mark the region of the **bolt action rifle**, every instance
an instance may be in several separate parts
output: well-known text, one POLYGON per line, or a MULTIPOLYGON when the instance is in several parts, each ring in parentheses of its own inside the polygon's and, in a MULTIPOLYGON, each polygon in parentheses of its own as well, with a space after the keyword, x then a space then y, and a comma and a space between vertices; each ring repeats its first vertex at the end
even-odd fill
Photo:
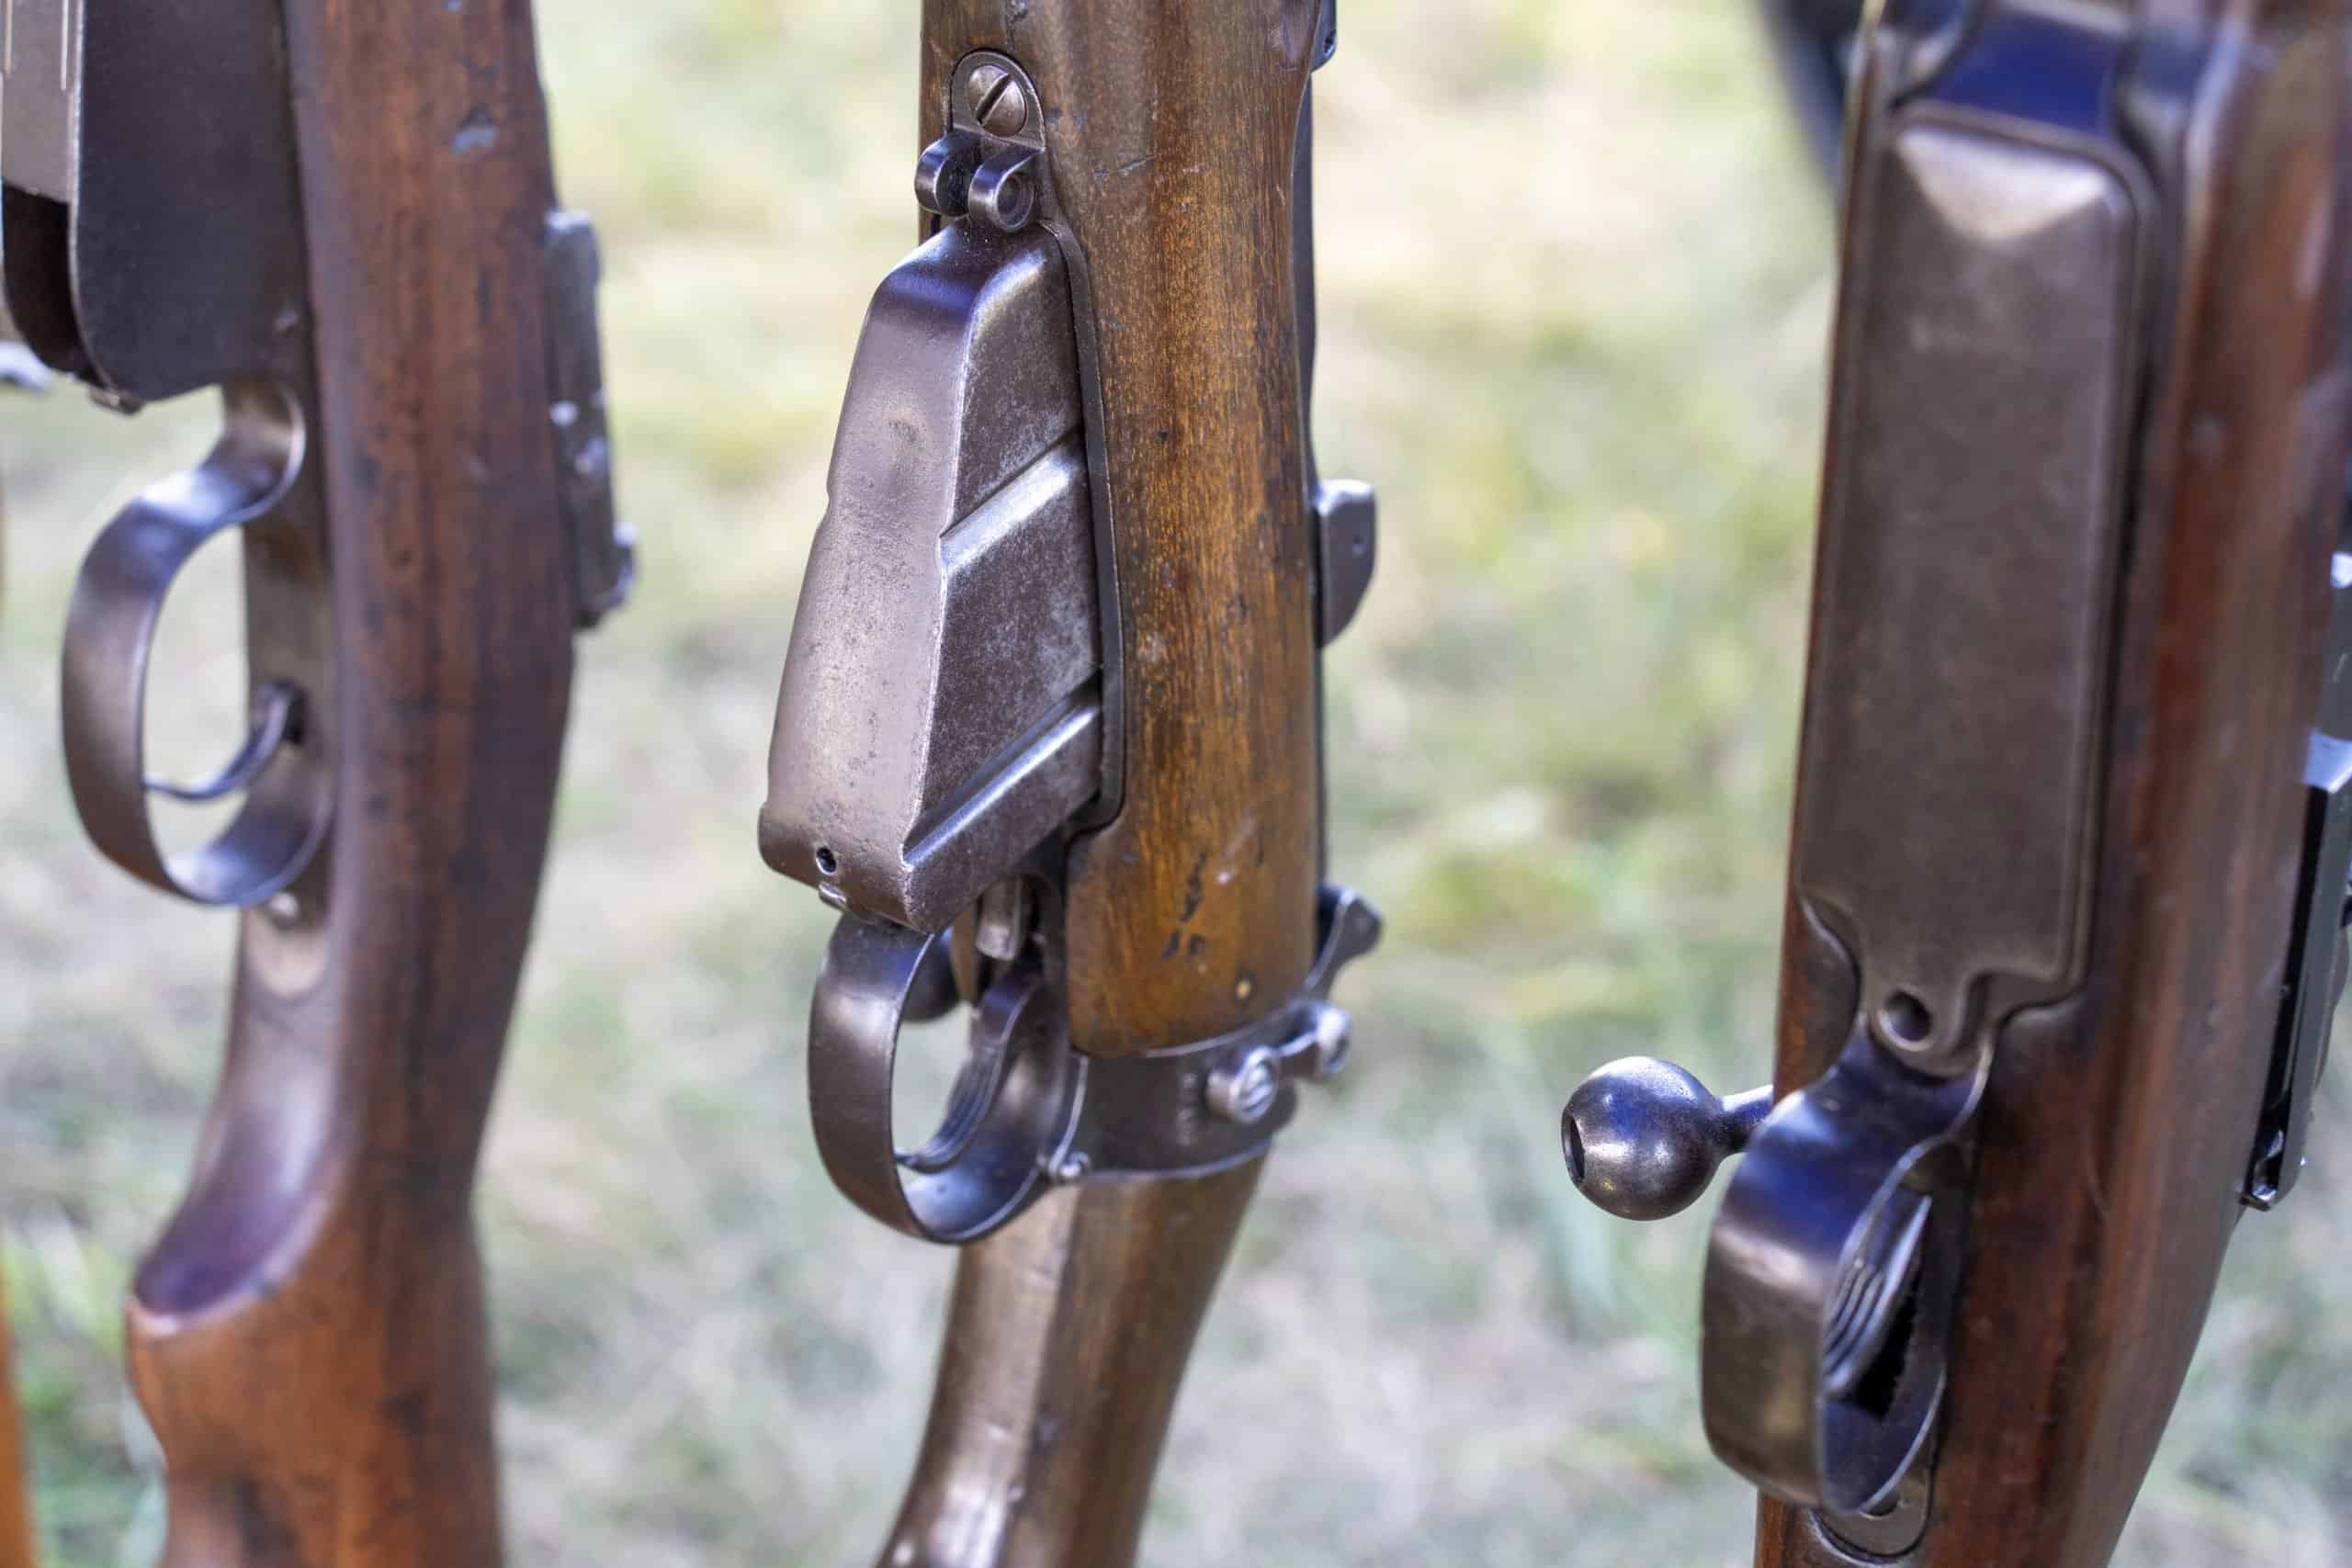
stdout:
POLYGON ((192 1189, 137 1273, 127 1309, 128 1365, 167 1463, 167 1562, 176 1568, 450 1568, 501 1557, 483 1301, 470 1184, 544 860, 571 680, 573 633, 620 599, 630 558, 613 517, 594 308, 596 254, 585 221, 557 210, 528 0, 378 6, 336 0, 195 0, 142 7, 10 0, 0 107, 0 242, 10 314, 39 357, 119 410, 218 387, 222 429, 208 457, 140 494, 106 526, 80 570, 66 624, 62 697, 67 775, 84 825, 105 855, 164 893, 242 911, 224 1078, 200 1137, 192 1189), (216 775, 190 782, 152 776, 141 746, 152 635, 175 575, 204 543, 232 531, 241 539, 251 731, 216 775), (191 850, 161 847, 153 796, 239 803, 225 829, 191 850))
POLYGON ((1716 1452, 1760 1486, 1759 1565, 2089 1568, 2108 1562, 2178 1391, 2237 1219, 2294 1187, 2339 987, 2352 832, 2352 552, 2344 537, 2351 27, 2335 0, 1886 0, 1853 54, 1832 389, 1771 1088, 1717 1100, 1681 1069, 1643 1058, 1610 1064, 1579 1087, 1563 1116, 1563 1146, 1577 1186, 1613 1213, 1656 1218, 1694 1201, 1724 1155, 1746 1149, 1711 1231, 1702 1314, 1701 1404, 1716 1452))
POLYGON ((1374 557, 1370 490, 1317 479, 1306 431, 1313 333, 1307 79, 1336 42, 1330 8, 1302 0, 1125 6, 1088 0, 925 0, 915 185, 923 243, 885 279, 865 318, 784 673, 758 840, 765 861, 842 911, 811 1003, 808 1085, 817 1145, 830 1176, 858 1206, 910 1235, 963 1246, 930 1426, 884 1563, 1125 1565, 1190 1347, 1296 1082, 1329 1076, 1346 1055, 1349 1021, 1326 999, 1337 968, 1377 940, 1370 906, 1322 881, 1319 651, 1360 603, 1374 557), (906 1146, 893 1134, 892 1069, 900 1023, 945 1015, 969 1005, 969 1047, 936 1133, 906 1146))

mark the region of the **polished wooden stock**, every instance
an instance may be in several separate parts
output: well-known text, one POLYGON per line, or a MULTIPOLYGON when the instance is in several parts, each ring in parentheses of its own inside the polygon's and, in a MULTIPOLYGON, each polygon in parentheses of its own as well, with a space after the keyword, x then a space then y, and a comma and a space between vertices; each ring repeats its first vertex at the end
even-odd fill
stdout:
MULTIPOLYGON (((1055 193, 1087 261, 1096 343, 1125 670, 1124 792, 1118 817, 1072 848, 1067 919, 1072 1040, 1095 1055, 1125 1055, 1215 1036, 1260 1018, 1295 997, 1312 963, 1319 862, 1316 657, 1290 205, 1294 147, 1316 39, 1314 0, 1211 0, 1178 6, 1107 6, 1091 0, 925 0, 921 139, 939 134, 954 65, 972 49, 1002 50, 1028 69, 1044 100, 1055 193)), ((1097 1178, 1050 1196, 1011 1228, 963 1253, 930 1429, 887 1563, 1121 1568, 1132 1560, 1150 1479, 1191 1344, 1258 1177, 1258 1161, 1204 1179, 1097 1178)))
POLYGON ((307 459, 323 465, 333 571, 339 773, 331 840, 301 886, 302 917, 243 916, 224 1078, 202 1135, 192 1190, 137 1275, 128 1313, 130 1370, 167 1458, 170 1568, 474 1568, 502 1556, 481 1272, 471 1220, 470 1182, 531 920, 548 834, 571 668, 571 592, 553 503, 540 242, 554 194, 527 0, 388 6, 348 0, 287 0, 287 38, 308 251, 320 409, 307 459))
MULTIPOLYGON (((2177 147, 2176 276, 2120 609, 2120 637, 2087 983, 2075 998, 2005 1034, 1984 1102, 1966 1267, 1928 1529, 1903 1562, 1927 1568, 2095 1568, 2109 1562, 2188 1366, 2240 1210, 2237 1196, 2267 1072, 2297 881, 2301 770, 2321 676, 2328 560, 2342 504, 2348 389, 2345 366, 2347 29, 2340 5, 2173 6, 2205 51, 2205 82, 2177 147)), ((1808 972, 1792 905, 1775 1087, 1785 1093, 1819 1077, 1838 1037, 1815 1014, 1850 1006, 1850 978, 1808 972)), ((1860 1561, 1826 1541, 1811 1517, 1767 1499, 1759 1509, 1756 1561, 1764 1568, 1823 1568, 1860 1561)))

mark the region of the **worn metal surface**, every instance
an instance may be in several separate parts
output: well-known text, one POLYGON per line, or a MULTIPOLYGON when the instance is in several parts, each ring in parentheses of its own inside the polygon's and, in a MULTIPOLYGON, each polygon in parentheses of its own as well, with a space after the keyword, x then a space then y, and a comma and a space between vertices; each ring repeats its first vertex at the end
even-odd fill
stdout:
POLYGON ((283 392, 272 384, 247 381, 223 391, 227 430, 200 466, 148 490, 110 522, 82 564, 66 619, 61 705, 67 777, 92 842, 119 865, 153 886, 203 903, 250 906, 288 886, 309 865, 331 826, 334 775, 331 644, 325 609, 326 571, 318 488, 297 482, 304 465, 304 422, 283 392), (166 854, 157 840, 147 798, 153 793, 204 799, 225 790, 161 785, 149 775, 143 757, 146 698, 153 639, 171 585, 198 547, 230 529, 246 532, 247 655, 256 727, 217 784, 243 784, 243 805, 226 828, 197 849, 166 854))
POLYGON ((1750 1140, 1712 1231, 1702 1309, 1701 1400, 1710 1442, 1723 1458, 1770 1494, 1834 1514, 1860 1514, 1882 1504, 1928 1438, 1943 1389, 1961 1269, 1965 1193, 1957 1145, 1982 1096, 1985 1072, 1933 1079, 1910 1073, 1859 1028, 1831 1073, 1781 1102, 1750 1140))
POLYGON ((81 32, 65 91, 26 93, 12 75, 0 106, 9 135, 0 139, 7 303, 27 342, 49 363, 124 402, 158 401, 267 369, 286 380, 285 364, 308 357, 308 306, 299 234, 300 213, 285 96, 278 7, 254 0, 198 0, 155 8, 85 7, 78 0, 11 0, 11 19, 26 42, 81 32))
POLYGON ((2271 1064, 2241 1197, 2248 1206, 2264 1212, 2274 1208, 2297 1184, 2303 1168, 2319 1080, 2328 1057, 2334 1019, 2352 961, 2345 934, 2352 906, 2352 553, 2338 550, 2328 564, 2330 604, 2318 718, 2309 743, 2304 773, 2303 850, 2271 1064))
POLYGON ((1069 289, 1057 243, 1042 231, 1005 239, 964 222, 946 228, 895 270, 876 296, 861 338, 829 479, 830 504, 810 552, 779 699, 759 842, 767 863, 852 909, 924 932, 940 931, 1099 791, 1102 751, 1094 542, 1069 289))
POLYGON ((589 629, 626 601, 635 581, 635 531, 617 519, 596 298, 602 265, 594 224, 585 214, 560 209, 548 215, 546 229, 546 290, 548 298, 549 424, 555 448, 558 521, 572 548, 576 625, 589 629))
POLYGON ((911 1236, 956 1244, 996 1231, 1041 1193, 1045 1183, 1112 1174, 1201 1175, 1260 1156, 1295 1109, 1295 1080, 1329 1078, 1345 1064, 1351 1032, 1347 1015, 1328 999, 1340 970, 1377 943, 1382 922, 1368 902, 1346 888, 1326 887, 1320 899, 1318 959, 1292 1003, 1228 1034, 1134 1057, 1095 1060, 1071 1049, 1051 966, 1029 960, 995 966, 974 1013, 967 1055, 939 1131, 914 1151, 895 1145, 893 1077, 902 1024, 944 1015, 958 999, 945 938, 846 913, 837 925, 816 985, 809 1023, 808 1099, 818 1151, 836 1186, 864 1211, 911 1236))
POLYGON ((1795 886, 1860 963, 1862 1000, 1880 1041, 1929 1071, 1968 1071, 1985 1030, 2018 1003, 2063 993, 2080 975, 2087 868, 2094 840, 2124 454, 2132 413, 2136 270, 2134 181, 2111 164, 2006 126, 1925 110, 1911 113, 1865 167, 1857 220, 1867 228, 1849 276, 1816 582, 1815 644, 1838 649, 1812 671, 1803 741, 1795 886))
POLYGON ((307 271, 277 8, 250 0, 209 0, 146 17, 106 10, 85 19, 79 6, 15 7, 11 21, 39 33, 83 20, 65 96, 33 96, 15 112, 40 115, 69 143, 69 182, 51 188, 37 162, 19 184, 15 152, 4 149, 6 292, 30 347, 124 406, 221 385, 223 433, 203 462, 142 492, 111 522, 85 561, 68 614, 61 698, 68 778, 85 829, 107 857, 153 886, 204 902, 248 906, 282 891, 304 872, 327 832, 337 727, 322 492, 311 449, 316 416, 307 271), (209 844, 168 856, 157 845, 147 796, 192 793, 150 780, 143 763, 143 711, 152 639, 173 579, 199 546, 232 528, 243 540, 248 682, 255 724, 216 784, 243 783, 243 808, 209 844))
POLYGON ((1703 1193, 1723 1159, 1742 1150, 1773 1105, 1770 1085, 1719 1100, 1688 1071, 1673 1064, 1648 1057, 1630 1057, 1605 1064, 1585 1078, 1572 1094, 1561 1117, 1562 1147, 1572 1180, 1584 1196, 1614 1216, 1631 1220, 1656 1220, 1679 1213, 1703 1193))

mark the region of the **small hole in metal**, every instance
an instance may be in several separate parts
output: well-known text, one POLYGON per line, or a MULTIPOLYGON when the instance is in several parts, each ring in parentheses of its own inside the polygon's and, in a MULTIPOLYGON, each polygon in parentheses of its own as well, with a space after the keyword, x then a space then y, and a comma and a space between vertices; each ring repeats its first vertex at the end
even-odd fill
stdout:
POLYGON ((831 877, 839 872, 839 860, 829 846, 819 844, 815 850, 814 858, 817 868, 821 875, 831 877))
POLYGON ((1882 1029, 1892 1043, 1907 1047, 1917 1047, 1924 1044, 1932 1037, 1935 1021, 1932 1011, 1919 998, 1906 990, 1897 990, 1889 997, 1880 1010, 1879 1019, 1882 1029))

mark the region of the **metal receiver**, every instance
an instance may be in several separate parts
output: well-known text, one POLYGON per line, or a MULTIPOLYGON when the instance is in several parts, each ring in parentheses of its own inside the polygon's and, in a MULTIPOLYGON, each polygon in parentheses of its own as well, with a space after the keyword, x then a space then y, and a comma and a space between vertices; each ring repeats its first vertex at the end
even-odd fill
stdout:
MULTIPOLYGON (((874 298, 861 334, 783 676, 758 836, 763 859, 842 912, 811 1003, 809 1091, 819 1149, 838 1187, 876 1218, 927 1240, 967 1242, 1003 1225, 1048 1184, 1105 1171, 1202 1174, 1255 1156, 1293 1111, 1293 1081, 1335 1073, 1348 1051, 1348 1018, 1327 1000, 1337 969, 1377 942, 1378 916, 1352 892, 1327 887, 1318 911, 1317 962, 1298 997, 1235 1033, 1118 1060, 1091 1058, 1070 1046, 1063 988, 1062 857, 1072 836, 1115 815, 1119 800, 1117 604, 1085 266, 1054 195, 1043 100, 1017 61, 984 49, 957 64, 945 130, 919 158, 914 188, 937 231, 888 276, 874 298), (893 1071, 901 1024, 944 1015, 963 1000, 974 1006, 968 1053, 937 1133, 911 1150, 892 1139, 893 1071)), ((1319 562, 1317 640, 1336 636, 1362 601, 1375 557, 1375 509, 1368 485, 1314 481, 1297 520, 1319 562)))

